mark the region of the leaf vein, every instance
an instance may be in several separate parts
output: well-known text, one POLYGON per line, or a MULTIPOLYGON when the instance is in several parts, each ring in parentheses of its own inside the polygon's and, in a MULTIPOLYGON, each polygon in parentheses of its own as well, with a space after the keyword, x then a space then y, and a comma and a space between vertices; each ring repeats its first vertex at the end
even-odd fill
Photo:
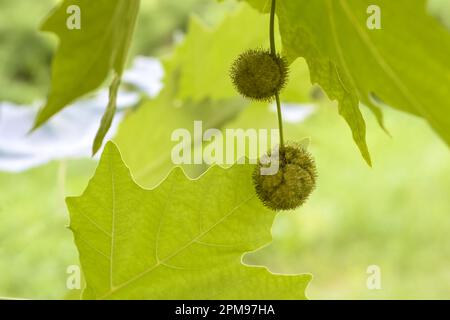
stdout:
POLYGON ((196 242, 199 238, 200 239, 207 234, 233 214, 246 203, 253 199, 256 195, 253 195, 248 198, 242 201, 207 229, 195 237, 189 242, 185 245, 180 248, 163 260, 137 275, 114 288, 99 298, 104 299, 109 296, 113 294, 127 286, 133 283, 152 272, 155 269, 173 258, 196 242))

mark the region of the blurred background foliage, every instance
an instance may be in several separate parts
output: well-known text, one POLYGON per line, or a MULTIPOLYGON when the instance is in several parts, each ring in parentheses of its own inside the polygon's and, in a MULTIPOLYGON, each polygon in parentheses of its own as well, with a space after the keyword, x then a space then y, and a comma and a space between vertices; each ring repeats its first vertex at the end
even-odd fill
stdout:
MULTIPOLYGON (((314 277, 308 292, 310 298, 362 299, 383 298, 450 298, 450 193, 450 156, 447 147, 422 120, 388 109, 384 110, 392 138, 382 132, 370 113, 365 113, 369 128, 368 140, 374 160, 374 168, 368 168, 356 150, 344 121, 337 116, 336 106, 322 98, 317 101, 316 112, 300 124, 286 124, 286 136, 293 141, 308 136, 312 138, 311 149, 316 158, 320 174, 319 186, 309 202, 295 213, 279 214, 273 229, 274 241, 266 247, 245 257, 246 263, 267 265, 273 272, 292 273, 311 272, 314 277), (366 286, 368 265, 380 265, 382 274, 382 290, 368 290, 366 286)), ((81 194, 95 168, 95 160, 65 160, 51 163, 19 174, 0 172, 0 296, 35 298, 59 298, 65 296, 66 267, 79 262, 70 231, 63 227, 68 224, 64 196, 81 194)), ((0 0, 0 101, 23 103, 44 100, 48 89, 51 59, 56 43, 54 36, 36 32, 43 18, 57 1, 53 0, 0 0)), ((131 55, 167 56, 186 33, 190 14, 199 15, 206 25, 215 25, 237 4, 230 2, 220 6, 209 0, 143 0, 141 13, 131 55)), ((252 103, 230 123, 229 127, 276 127, 275 114, 265 106, 252 103)), ((450 0, 430 0, 430 10, 450 29, 450 0)), ((170 125, 160 120, 161 127, 170 125)))
POLYGON ((56 1, 52 0, 31 1, 23 0, 14 1, 4 0, 0 0, 0 101, 7 100, 17 102, 29 103, 38 98, 43 99, 45 95, 50 78, 49 67, 51 63, 52 53, 52 41, 42 34, 36 32, 40 22, 47 14, 56 1))

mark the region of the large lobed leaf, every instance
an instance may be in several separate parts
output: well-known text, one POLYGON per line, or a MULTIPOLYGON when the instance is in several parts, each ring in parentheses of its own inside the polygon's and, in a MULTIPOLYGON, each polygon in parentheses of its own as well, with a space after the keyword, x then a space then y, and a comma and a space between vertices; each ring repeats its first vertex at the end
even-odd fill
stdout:
POLYGON ((96 172, 82 196, 67 199, 71 220, 70 227, 74 235, 87 285, 84 295, 85 299, 304 299, 306 286, 310 280, 310 275, 274 275, 264 268, 244 266, 241 262, 242 254, 257 249, 271 240, 270 231, 275 214, 264 207, 255 195, 251 181, 251 173, 255 166, 245 165, 235 166, 230 169, 212 168, 198 180, 189 180, 178 167, 154 190, 144 190, 134 182, 115 145, 108 142, 96 172))
MULTIPOLYGON (((290 61, 303 56, 307 61, 310 68, 312 81, 322 86, 331 99, 338 100, 340 113, 350 125, 354 138, 366 160, 370 163, 370 158, 365 139, 366 132, 365 123, 359 109, 360 102, 370 107, 382 124, 382 119, 378 99, 390 106, 425 118, 436 131, 446 142, 450 144, 450 119, 448 115, 450 103, 450 34, 442 25, 427 13, 425 0, 379 0, 375 2, 370 0, 277 0, 277 8, 284 51, 290 61), (366 26, 368 6, 377 4, 381 8, 382 30, 369 30, 366 26)), ((265 13, 270 7, 271 0, 248 0, 252 5, 265 13)))
MULTIPOLYGON (((171 135, 176 129, 183 128, 189 130, 194 138, 193 125, 195 120, 203 120, 203 130, 214 128, 220 129, 229 128, 229 123, 239 115, 251 102, 241 98, 233 87, 229 75, 229 70, 233 61, 242 51, 257 47, 268 47, 268 19, 246 4, 241 4, 214 28, 209 28, 198 18, 194 17, 190 20, 188 33, 185 39, 176 49, 173 56, 165 61, 165 87, 159 96, 155 99, 144 103, 124 120, 114 141, 118 144, 125 161, 134 174, 137 182, 146 187, 153 187, 166 177, 173 166, 171 159, 171 150, 178 143, 171 141, 171 135)), ((299 59, 293 65, 295 71, 290 74, 291 83, 283 91, 282 101, 296 102, 309 100, 310 85, 308 69, 305 62, 299 59)), ((184 165, 183 168, 191 178, 197 177, 208 167, 204 165, 184 165)), ((192 142, 199 143, 201 138, 192 142)), ((209 143, 204 141, 203 146, 209 143)), ((262 104, 261 110, 266 106, 262 104)), ((274 120, 276 115, 272 114, 274 120)))
MULTIPOLYGON (((228 126, 229 122, 237 117, 243 109, 252 103, 239 97, 232 85, 229 75, 229 70, 233 60, 244 50, 265 45, 268 40, 268 19, 246 4, 242 4, 215 27, 209 28, 198 18, 194 17, 190 20, 188 33, 185 39, 176 49, 173 56, 165 60, 165 87, 157 98, 143 103, 124 120, 114 141, 118 144, 125 161, 130 168, 139 184, 146 187, 153 187, 166 177, 173 166, 171 151, 178 142, 171 141, 171 136, 175 129, 183 128, 190 131, 197 144, 201 144, 202 137, 196 138, 193 131, 194 120, 203 120, 203 131, 212 128, 222 129, 228 126), (245 35, 241 36, 243 26, 239 21, 245 21, 245 35)), ((283 93, 283 99, 290 101, 307 101, 310 88, 306 63, 299 61, 295 62, 296 72, 291 73, 292 82, 283 93)), ((183 168, 191 178, 197 177, 206 170, 207 165, 184 165, 183 168)), ((203 142, 204 147, 209 142, 203 142)))

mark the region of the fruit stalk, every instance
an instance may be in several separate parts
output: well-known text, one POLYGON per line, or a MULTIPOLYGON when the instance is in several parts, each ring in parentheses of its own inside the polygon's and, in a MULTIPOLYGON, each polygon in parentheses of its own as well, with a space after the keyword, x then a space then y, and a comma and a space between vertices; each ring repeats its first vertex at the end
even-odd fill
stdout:
MULTIPOLYGON (((270 44, 271 54, 274 56, 278 55, 277 54, 276 50, 275 37, 275 20, 276 4, 276 0, 272 0, 271 10, 270 17, 270 44)), ((277 108, 277 113, 279 130, 280 142, 280 149, 284 149, 284 143, 283 124, 281 108, 281 104, 280 100, 279 93, 276 93, 275 96, 277 108)))

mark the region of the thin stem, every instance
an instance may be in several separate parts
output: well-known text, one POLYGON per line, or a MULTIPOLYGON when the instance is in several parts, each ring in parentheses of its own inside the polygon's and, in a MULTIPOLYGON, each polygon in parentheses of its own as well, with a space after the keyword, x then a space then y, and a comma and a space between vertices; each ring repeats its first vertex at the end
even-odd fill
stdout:
POLYGON ((271 10, 270 17, 270 43, 271 53, 272 55, 276 55, 275 35, 274 28, 275 30, 275 22, 276 4, 276 0, 272 0, 271 10))
POLYGON ((280 139, 280 149, 283 149, 284 147, 284 141, 283 128, 283 124, 280 99, 278 92, 275 97, 276 97, 277 110, 278 120, 279 131, 280 139))
MULTIPOLYGON (((270 17, 270 40, 271 54, 275 56, 277 53, 276 54, 275 33, 275 22, 276 4, 276 0, 272 0, 272 3, 270 17)), ((278 93, 275 95, 277 107, 278 122, 280 139, 280 149, 284 149, 284 143, 283 124, 281 108, 281 104, 279 95, 278 93)))

